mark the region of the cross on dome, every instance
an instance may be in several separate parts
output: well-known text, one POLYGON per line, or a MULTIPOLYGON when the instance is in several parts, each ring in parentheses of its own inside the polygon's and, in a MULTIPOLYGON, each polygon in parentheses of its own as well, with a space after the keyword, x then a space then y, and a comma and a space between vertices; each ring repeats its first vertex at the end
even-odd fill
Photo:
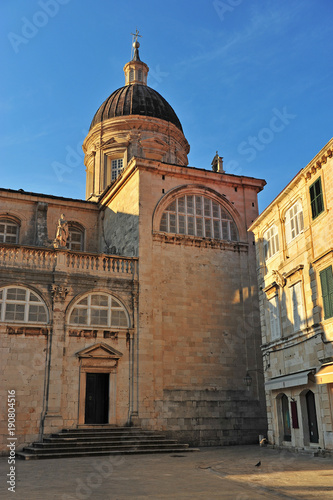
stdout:
POLYGON ((142 37, 143 36, 139 34, 139 31, 136 27, 136 31, 135 33, 131 33, 132 37, 132 52, 131 54, 132 60, 140 61, 139 52, 140 43, 138 41, 138 37, 142 37), (134 50, 134 55, 133 53, 134 50))

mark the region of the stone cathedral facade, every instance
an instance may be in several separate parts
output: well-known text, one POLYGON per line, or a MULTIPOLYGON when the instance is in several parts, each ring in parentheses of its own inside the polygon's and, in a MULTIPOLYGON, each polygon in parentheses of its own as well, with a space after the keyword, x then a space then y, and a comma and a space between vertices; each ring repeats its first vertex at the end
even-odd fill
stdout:
MULTIPOLYGON (((138 46, 135 41, 133 58, 125 67, 125 86, 113 92, 97 110, 83 145, 87 179, 86 201, 6 189, 0 189, 0 319, 2 404, 6 404, 8 390, 16 390, 16 431, 18 447, 63 428, 138 425, 145 429, 157 430, 196 445, 254 443, 266 428, 264 394, 263 388, 254 239, 247 230, 258 214, 257 195, 265 184, 264 180, 229 174, 223 170, 222 158, 216 155, 211 169, 189 167, 187 157, 190 148, 176 113, 163 97, 147 85, 148 66, 140 60, 138 46), (247 372, 251 374, 252 386, 246 387, 243 379, 247 372)), ((6 450, 7 424, 2 418, 2 449, 6 450)))

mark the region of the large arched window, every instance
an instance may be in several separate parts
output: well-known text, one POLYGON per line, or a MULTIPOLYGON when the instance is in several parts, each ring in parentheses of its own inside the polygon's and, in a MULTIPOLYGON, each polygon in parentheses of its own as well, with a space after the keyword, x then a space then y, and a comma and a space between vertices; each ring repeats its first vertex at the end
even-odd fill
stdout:
POLYGON ((72 307, 69 317, 69 324, 74 326, 91 327, 104 327, 129 328, 129 322, 128 315, 123 305, 115 298, 108 294, 95 292, 97 293, 91 293, 78 300, 72 307))
POLYGON ((0 317, 2 322, 36 323, 42 323, 44 324, 48 322, 48 313, 46 305, 36 293, 26 288, 10 286, 0 290, 0 317))
POLYGON ((196 236, 206 238, 212 238, 222 240, 238 241, 238 233, 236 225, 233 219, 227 210, 221 205, 210 198, 200 195, 184 195, 171 202, 162 215, 160 226, 160 231, 171 233, 196 236))
POLYGON ((14 220, 7 218, 0 218, 0 243, 10 243, 14 244, 18 243, 19 227, 18 222, 17 224, 14 220))

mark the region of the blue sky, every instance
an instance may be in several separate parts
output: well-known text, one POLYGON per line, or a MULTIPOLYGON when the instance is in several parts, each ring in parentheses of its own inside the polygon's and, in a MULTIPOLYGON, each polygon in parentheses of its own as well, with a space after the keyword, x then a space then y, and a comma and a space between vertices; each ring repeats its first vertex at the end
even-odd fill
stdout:
POLYGON ((131 34, 137 27, 142 35, 140 57, 150 68, 148 84, 162 94, 176 111, 191 147, 189 162, 191 166, 209 169, 217 149, 224 158, 226 172, 266 179, 267 185, 259 197, 260 211, 264 209, 299 170, 305 166, 332 137, 331 115, 333 71, 332 66, 333 43, 332 28, 333 2, 329 0, 151 0, 28 0, 1 0, 0 11, 2 40, 1 44, 2 76, 0 85, 1 145, 1 187, 79 198, 85 197, 85 170, 81 146, 95 112, 103 101, 116 89, 124 85, 123 65, 131 59, 131 34))

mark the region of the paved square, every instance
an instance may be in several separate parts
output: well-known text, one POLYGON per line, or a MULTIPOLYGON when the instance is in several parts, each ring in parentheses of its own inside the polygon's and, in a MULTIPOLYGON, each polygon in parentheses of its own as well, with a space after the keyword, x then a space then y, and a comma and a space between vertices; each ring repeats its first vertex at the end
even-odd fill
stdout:
POLYGON ((8 492, 6 483, 9 466, 5 457, 0 458, 0 472, 1 476, 0 499, 33 500, 83 500, 92 499, 102 500, 187 499, 264 500, 279 499, 328 500, 333 498, 333 458, 320 458, 252 446, 204 448, 199 452, 191 453, 114 456, 27 461, 16 460, 16 488, 14 493, 8 492), (254 467, 260 460, 262 466, 254 467))

